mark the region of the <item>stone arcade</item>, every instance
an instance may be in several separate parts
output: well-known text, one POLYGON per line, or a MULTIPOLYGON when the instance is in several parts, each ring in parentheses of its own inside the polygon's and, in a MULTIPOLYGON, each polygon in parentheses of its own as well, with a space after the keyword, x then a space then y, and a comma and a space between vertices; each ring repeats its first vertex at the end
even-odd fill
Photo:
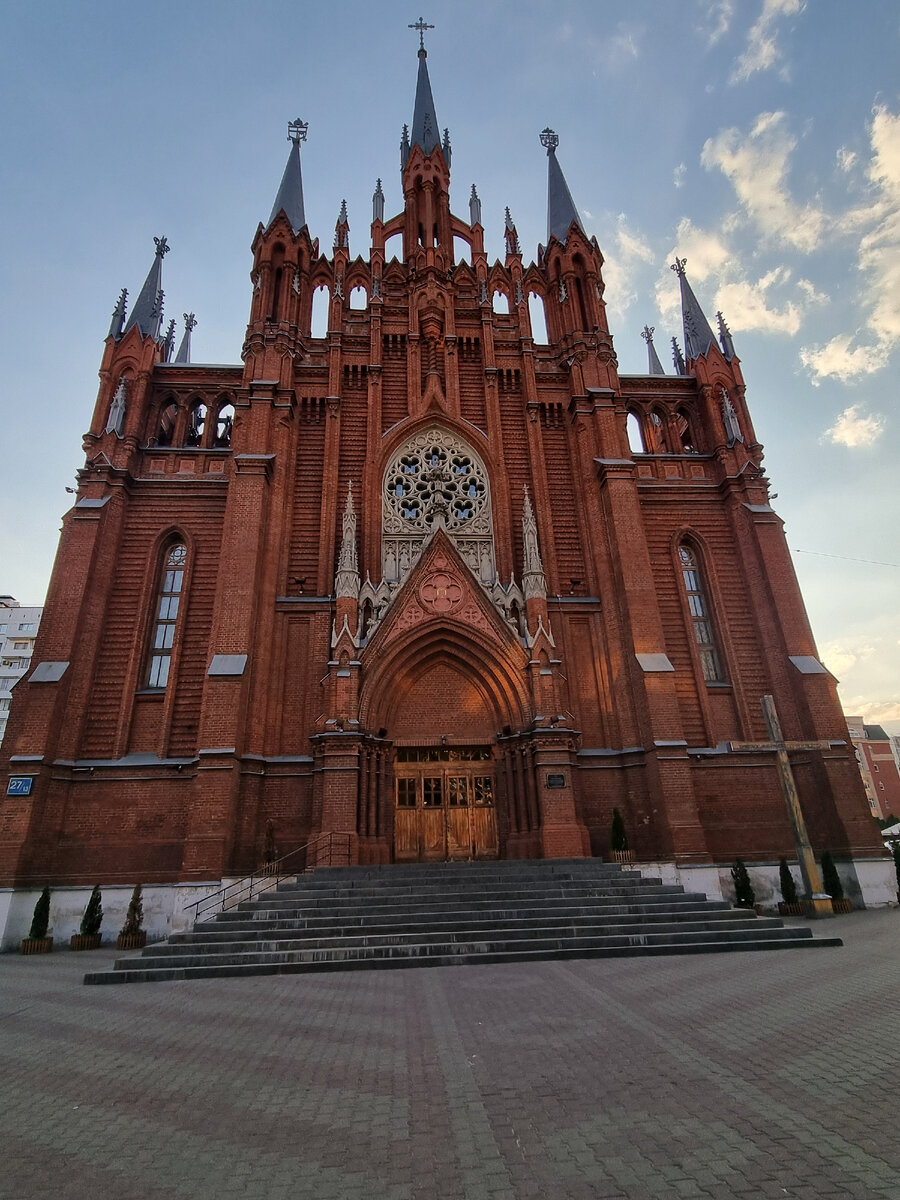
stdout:
POLYGON ((503 263, 486 259, 480 203, 473 185, 466 219, 450 212, 450 135, 439 135, 424 46, 420 47, 413 121, 401 138, 403 210, 388 219, 378 180, 368 249, 353 257, 346 206, 341 206, 331 255, 322 253, 305 220, 299 151, 308 126, 291 122, 289 158, 270 219, 254 236, 250 317, 239 366, 191 363, 192 313, 176 352, 174 322, 162 331, 162 270, 168 242, 160 237, 148 279, 130 310, 124 290, 112 317, 75 505, 66 515, 31 675, 18 686, 3 747, 0 874, 5 945, 20 935, 37 887, 49 881, 75 925, 88 886, 145 887, 152 933, 178 926, 183 904, 261 861, 268 826, 282 854, 325 832, 352 862, 607 855, 613 807, 620 809, 641 869, 717 893, 738 854, 765 880, 794 849, 773 755, 739 749, 766 737, 760 697, 774 695, 787 738, 825 744, 794 755, 793 771, 813 846, 837 854, 851 894, 874 904, 892 899, 891 874, 867 806, 832 678, 819 662, 779 519, 772 509, 739 361, 721 315, 717 341, 678 261, 685 331, 672 374, 665 374, 647 328, 648 373, 620 376, 606 317, 600 247, 584 231, 557 158, 558 136, 543 130, 549 174, 547 243, 527 265, 508 209, 503 263), (327 336, 311 336, 315 297, 328 296, 327 336), (546 335, 531 323, 543 309, 546 335))

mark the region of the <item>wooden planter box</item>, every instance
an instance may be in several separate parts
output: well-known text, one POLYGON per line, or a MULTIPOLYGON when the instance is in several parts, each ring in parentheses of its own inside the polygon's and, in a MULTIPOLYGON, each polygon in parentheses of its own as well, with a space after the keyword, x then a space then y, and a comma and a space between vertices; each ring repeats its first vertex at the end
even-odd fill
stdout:
POLYGON ((21 953, 27 955, 51 953, 53 945, 53 937, 45 937, 43 938, 24 938, 21 942, 21 953))
POLYGON ((141 949, 145 947, 147 936, 146 931, 141 931, 134 934, 122 934, 118 935, 116 944, 117 950, 126 950, 141 949))
POLYGON ((851 900, 847 898, 837 899, 832 898, 832 907, 835 914, 846 914, 853 911, 853 905, 851 900))
POLYGON ((70 950, 77 951, 92 950, 100 947, 102 935, 99 933, 95 934, 73 934, 70 938, 70 950))
POLYGON ((805 905, 799 902, 795 903, 787 903, 782 901, 778 903, 778 911, 780 916, 802 916, 806 915, 806 910, 805 905))
POLYGON ((619 864, 630 863, 634 861, 634 850, 615 850, 611 852, 612 861, 619 864))

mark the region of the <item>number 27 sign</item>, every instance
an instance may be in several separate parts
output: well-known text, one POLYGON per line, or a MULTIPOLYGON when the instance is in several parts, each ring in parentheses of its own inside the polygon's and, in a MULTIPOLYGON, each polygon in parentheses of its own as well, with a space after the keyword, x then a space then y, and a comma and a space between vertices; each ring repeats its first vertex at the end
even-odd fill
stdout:
POLYGON ((14 776, 9 778, 7 790, 7 795, 14 796, 27 796, 31 794, 34 781, 34 777, 28 776, 16 777, 14 776))

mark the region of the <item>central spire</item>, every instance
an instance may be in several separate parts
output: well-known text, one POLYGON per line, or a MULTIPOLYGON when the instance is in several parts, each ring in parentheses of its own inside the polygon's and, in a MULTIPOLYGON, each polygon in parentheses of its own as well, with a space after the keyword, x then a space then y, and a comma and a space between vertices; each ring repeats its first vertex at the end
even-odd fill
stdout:
POLYGON ((540 133, 540 140, 548 155, 548 211, 547 240, 554 236, 564 243, 573 221, 581 228, 581 222, 562 170, 556 158, 556 150, 559 143, 559 138, 555 131, 547 127, 540 133))
POLYGON ((412 146, 418 144, 427 158, 436 147, 441 146, 441 141, 427 66, 427 52, 424 45, 424 31, 435 27, 427 24, 420 16, 418 21, 408 27, 418 31, 420 36, 420 47, 418 51, 418 74, 413 118, 410 141, 412 146))
POLYGON ((300 150, 300 143, 306 140, 309 124, 298 118, 288 124, 288 138, 292 146, 268 224, 271 225, 280 211, 284 211, 296 235, 306 224, 303 195, 300 150))

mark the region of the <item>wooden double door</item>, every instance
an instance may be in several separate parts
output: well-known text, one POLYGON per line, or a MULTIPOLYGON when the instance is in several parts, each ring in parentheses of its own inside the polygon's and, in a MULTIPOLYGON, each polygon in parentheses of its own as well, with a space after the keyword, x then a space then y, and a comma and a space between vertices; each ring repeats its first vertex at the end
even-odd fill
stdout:
POLYGON ((489 747, 416 747, 398 749, 394 770, 395 780, 394 846, 396 861, 433 861, 498 857, 499 847, 495 802, 494 765, 489 747))

